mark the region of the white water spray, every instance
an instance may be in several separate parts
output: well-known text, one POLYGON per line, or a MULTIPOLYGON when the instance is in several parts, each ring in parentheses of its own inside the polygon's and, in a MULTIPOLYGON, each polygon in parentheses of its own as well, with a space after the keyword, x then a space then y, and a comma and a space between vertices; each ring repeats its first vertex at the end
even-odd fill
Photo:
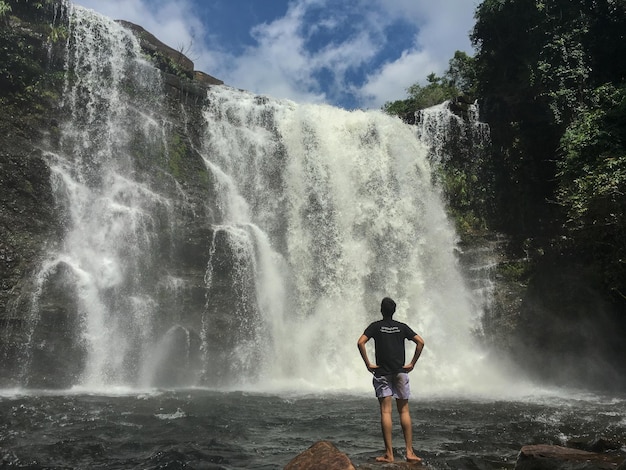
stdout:
POLYGON ((96 388, 126 384, 138 369, 129 358, 133 356, 142 357, 148 353, 146 339, 152 336, 153 320, 151 316, 156 301, 142 290, 145 257, 154 249, 156 218, 170 210, 170 201, 133 177, 135 164, 129 152, 133 132, 141 133, 147 141, 158 142, 162 130, 155 121, 127 103, 127 98, 122 91, 130 77, 147 94, 161 94, 159 73, 143 59, 137 40, 131 33, 115 23, 88 10, 76 6, 71 8, 67 68, 75 73, 67 82, 64 97, 64 106, 71 116, 63 129, 62 154, 48 154, 55 193, 59 204, 67 209, 68 230, 63 245, 52 252, 44 270, 49 272, 62 262, 74 272, 81 331, 81 342, 86 352, 85 367, 79 382, 85 387, 96 388))
MULTIPOLYGON (((205 151, 209 167, 231 175, 230 190, 237 189, 239 198, 249 202, 244 216, 271 238, 260 252, 283 266, 257 287, 263 291, 266 285, 286 285, 287 295, 269 295, 262 316, 271 334, 256 340, 270 346, 263 360, 262 386, 275 386, 344 389, 360 388, 368 379, 355 345, 366 324, 379 318, 379 302, 386 295, 398 300, 397 319, 409 323, 426 338, 427 347, 415 375, 422 388, 443 391, 466 386, 468 381, 492 379, 473 335, 481 314, 460 274, 455 255, 456 235, 446 216, 438 189, 434 188, 425 146, 416 138, 414 129, 378 112, 349 112, 327 106, 296 104, 292 102, 267 99, 221 87, 210 90, 210 107, 207 111, 207 142, 205 151)), ((235 215, 225 214, 226 219, 238 219, 235 215)))

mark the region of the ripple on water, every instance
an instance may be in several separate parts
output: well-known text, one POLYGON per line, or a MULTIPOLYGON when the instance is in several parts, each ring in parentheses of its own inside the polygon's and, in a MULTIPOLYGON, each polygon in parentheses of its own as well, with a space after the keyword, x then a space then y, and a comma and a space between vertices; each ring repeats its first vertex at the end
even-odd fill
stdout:
MULTIPOLYGON (((0 400, 0 449, 6 466, 37 468, 183 468, 273 469, 281 468, 292 458, 318 440, 331 440, 357 464, 369 461, 382 451, 377 401, 369 396, 331 395, 282 396, 267 394, 192 390, 151 394, 105 395, 87 394, 3 396, 0 400)), ((415 449, 434 468, 512 468, 521 445, 539 443, 560 444, 573 439, 582 440, 605 436, 626 441, 626 400, 540 400, 508 401, 500 400, 426 399, 417 398, 411 401, 415 449)), ((401 435, 395 414, 394 443, 399 459, 404 454, 401 435)))

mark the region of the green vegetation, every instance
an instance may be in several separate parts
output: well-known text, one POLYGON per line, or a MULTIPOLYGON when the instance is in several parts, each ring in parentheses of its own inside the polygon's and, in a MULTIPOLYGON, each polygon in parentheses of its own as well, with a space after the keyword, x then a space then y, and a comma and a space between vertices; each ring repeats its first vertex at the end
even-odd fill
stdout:
POLYGON ((389 114, 397 115, 406 120, 411 120, 410 116, 417 110, 429 107, 458 96, 458 90, 454 87, 450 81, 443 77, 439 77, 432 73, 427 77, 428 85, 422 86, 416 83, 406 90, 409 95, 408 99, 385 103, 383 110, 389 114))
POLYGON ((410 86, 407 90, 408 95, 407 99, 388 102, 383 105, 383 109, 386 113, 399 116, 406 122, 414 122, 414 116, 416 111, 456 98, 462 95, 471 96, 475 95, 475 84, 474 59, 461 51, 457 51, 449 63, 449 68, 442 78, 433 73, 427 76, 427 85, 423 86, 417 83, 410 86))
POLYGON ((518 261, 510 261, 499 264, 497 268, 498 275, 500 276, 509 282, 527 283, 530 276, 530 264, 524 261, 518 261))
POLYGON ((0 104, 3 108, 5 113, 12 111, 24 116, 26 110, 36 111, 40 106, 40 97, 43 93, 44 83, 44 72, 36 54, 36 47, 21 35, 14 33, 12 29, 7 28, 0 30, 0 91, 0 104))
POLYGON ((482 114, 491 126, 493 149, 491 158, 496 198, 490 219, 491 227, 525 238, 540 240, 547 250, 569 253, 584 260, 602 274, 606 289, 621 298, 626 293, 625 246, 621 235, 625 227, 624 196, 626 189, 626 105, 625 101, 626 63, 618 59, 626 54, 626 3, 619 1, 588 2, 581 0, 567 2, 484 0, 476 12, 476 24, 471 38, 477 48, 476 65, 478 91, 482 114))
POLYGON ((64 41, 68 38, 69 32, 65 25, 61 25, 57 26, 50 26, 50 32, 48 36, 48 42, 55 43, 60 41, 64 41))
MULTIPOLYGON (((453 216, 460 235, 464 238, 483 233, 487 228, 485 210, 490 178, 485 171, 487 167, 482 155, 468 155, 468 148, 461 148, 469 142, 454 142, 455 148, 451 148, 446 152, 456 157, 442 163, 437 169, 437 180, 442 186, 447 197, 449 213, 453 216)), ((397 116, 407 123, 414 123, 418 111, 449 100, 456 101, 461 113, 466 115, 468 103, 475 101, 477 83, 476 82, 475 59, 458 50, 449 62, 449 67, 442 78, 432 72, 427 78, 427 85, 423 86, 416 83, 407 89, 408 99, 385 103, 383 109, 386 113, 397 116)))
POLYGON ((7 13, 11 12, 15 15, 21 18, 36 21, 49 20, 54 9, 61 4, 61 0, 45 0, 41 1, 25 0, 0 0, 0 19, 2 16, 2 11, 5 9, 7 13))
POLYGON ((5 114, 15 112, 17 116, 27 117, 43 116, 47 107, 55 104, 58 100, 58 94, 63 77, 63 71, 56 71, 51 68, 44 69, 42 65, 47 62, 42 56, 43 52, 35 36, 27 37, 9 28, 2 28, 0 32, 0 104, 3 108, 5 114))
POLYGON ((604 283, 614 294, 626 299, 626 209, 626 83, 617 87, 609 83, 590 92, 590 104, 580 111, 566 130, 561 140, 561 158, 558 162, 558 183, 557 199, 566 212, 565 227, 567 235, 576 252, 581 253, 594 264, 602 276, 604 283))
POLYGON ((485 198, 485 188, 479 181, 477 174, 477 161, 454 160, 445 163, 438 169, 440 181, 446 195, 449 213, 455 221, 457 230, 462 239, 466 240, 470 237, 483 234, 488 229, 484 214, 485 198))
POLYGON ((476 22, 471 37, 477 52, 474 58, 457 52, 444 76, 429 75, 424 86, 416 84, 408 88, 408 98, 384 104, 383 110, 413 123, 416 111, 443 101, 465 96, 479 99, 482 119, 490 125, 492 148, 477 161, 469 161, 466 155, 455 155, 439 169, 441 181, 448 196, 450 210, 462 234, 486 228, 508 234, 517 244, 517 253, 524 252, 524 241, 533 240, 536 256, 558 253, 585 261, 604 281, 604 288, 618 299, 626 299, 626 187, 626 62, 619 58, 626 57, 626 3, 620 0, 601 1, 483 0, 475 11, 476 22))
POLYGON ((7 3, 4 1, 0 1, 0 20, 5 20, 4 22, 6 23, 6 19, 8 15, 12 10, 11 6, 7 3))
POLYGON ((165 72, 176 76, 182 79, 190 80, 192 77, 190 73, 183 69, 180 63, 176 61, 162 53, 158 51, 154 51, 149 54, 146 54, 146 57, 153 62, 156 67, 165 72))

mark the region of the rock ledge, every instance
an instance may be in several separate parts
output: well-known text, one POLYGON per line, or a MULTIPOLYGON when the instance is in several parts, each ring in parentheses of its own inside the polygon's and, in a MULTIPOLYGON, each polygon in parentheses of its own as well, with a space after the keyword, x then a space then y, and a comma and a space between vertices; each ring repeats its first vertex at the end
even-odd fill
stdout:
POLYGON ((613 455, 590 452, 582 450, 551 445, 527 445, 522 448, 517 459, 515 470, 606 470, 623 468, 625 464, 618 465, 624 459, 613 455))

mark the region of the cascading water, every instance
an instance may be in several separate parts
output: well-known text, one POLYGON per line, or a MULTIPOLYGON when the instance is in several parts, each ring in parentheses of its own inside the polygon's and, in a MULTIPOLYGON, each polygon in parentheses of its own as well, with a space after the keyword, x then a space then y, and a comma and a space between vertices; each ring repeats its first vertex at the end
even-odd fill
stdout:
MULTIPOLYGON (((92 387, 127 384, 136 375, 143 358, 148 354, 148 342, 155 324, 152 314, 156 300, 148 286, 152 283, 157 246, 163 244, 163 236, 157 232, 169 218, 172 206, 169 200, 156 192, 137 173, 136 152, 160 146, 163 126, 142 111, 141 105, 149 105, 153 114, 159 113, 159 101, 150 98, 163 94, 159 72, 142 58, 138 42, 128 30, 85 9, 73 6, 70 17, 70 32, 66 67, 74 73, 68 74, 63 105, 69 117, 62 130, 60 152, 48 154, 55 195, 65 217, 67 232, 61 245, 52 250, 37 279, 38 288, 33 299, 29 324, 31 344, 26 345, 27 350, 41 350, 35 342, 40 330, 47 328, 41 317, 39 296, 51 277, 57 277, 61 268, 65 274, 64 287, 72 292, 75 303, 73 310, 77 367, 64 382, 92 387), (129 104, 124 88, 131 86, 137 89, 137 98, 129 104), (133 148, 133 140, 139 135, 146 149, 133 148)), ((28 353, 23 367, 26 384, 41 384, 40 378, 28 375, 36 355, 28 353)))
POLYGON ((464 154, 471 153, 466 157, 472 159, 477 158, 477 154, 484 150, 489 144, 490 138, 490 130, 487 124, 480 121, 478 103, 464 104, 461 112, 465 114, 466 120, 451 111, 452 101, 446 101, 442 103, 416 112, 416 131, 419 139, 429 143, 429 161, 437 163, 443 162, 449 159, 452 154, 459 153, 464 154))
POLYGON ((49 283, 61 279, 67 302, 66 354, 74 368, 57 385, 104 389, 113 387, 188 386, 313 390, 347 390, 368 388, 368 377, 356 348, 356 340, 368 323, 379 318, 380 298, 390 296, 398 301, 397 319, 413 326, 426 340, 426 349, 414 376, 424 391, 441 392, 492 386, 497 376, 473 337, 482 312, 461 274, 455 254, 456 237, 433 179, 426 146, 416 136, 415 129, 379 112, 346 111, 328 106, 304 105, 261 97, 223 87, 211 87, 203 114, 204 135, 193 151, 202 157, 207 190, 204 206, 193 203, 180 177, 180 125, 167 121, 162 80, 157 70, 146 61, 134 36, 120 25, 79 7, 71 7, 68 72, 64 106, 68 114, 59 151, 48 153, 56 197, 68 229, 61 244, 52 249, 39 274, 28 322, 29 339, 20 358, 25 370, 21 385, 46 386, 48 382, 32 375, 50 356, 43 339, 48 317, 42 310, 49 283), (198 248, 187 258, 201 257, 205 267, 202 285, 190 285, 189 260, 176 264, 191 231, 206 226, 198 248))
POLYGON ((414 129, 378 112, 349 112, 327 106, 300 105, 287 101, 271 100, 221 87, 209 91, 210 107, 206 110, 207 134, 204 154, 209 166, 231 176, 228 187, 239 195, 228 200, 250 201, 242 211, 243 203, 233 204, 225 217, 231 221, 228 231, 252 221, 270 240, 256 251, 278 262, 281 268, 257 287, 264 294, 278 284, 287 295, 268 294, 258 317, 266 324, 265 335, 256 339, 267 355, 260 363, 260 381, 269 386, 295 381, 317 387, 351 388, 363 381, 363 367, 354 343, 368 322, 379 318, 379 300, 387 294, 399 300, 398 318, 410 323, 427 338, 428 347, 417 375, 433 389, 455 388, 481 369, 481 354, 474 341, 473 330, 480 322, 480 314, 460 273, 455 256, 456 234, 447 219, 438 189, 434 187, 426 148, 415 136, 414 129))

